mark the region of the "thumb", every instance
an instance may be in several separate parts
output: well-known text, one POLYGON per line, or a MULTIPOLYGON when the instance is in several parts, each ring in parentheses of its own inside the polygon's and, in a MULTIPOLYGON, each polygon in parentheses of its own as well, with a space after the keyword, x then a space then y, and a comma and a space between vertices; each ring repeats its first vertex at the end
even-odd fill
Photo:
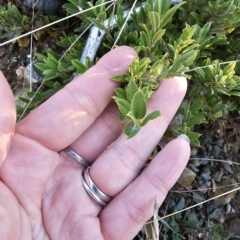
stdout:
POLYGON ((15 100, 12 92, 5 77, 4 76, 0 70, 0 167, 3 163, 3 162, 7 155, 11 142, 15 127, 16 119, 16 113, 15 100))

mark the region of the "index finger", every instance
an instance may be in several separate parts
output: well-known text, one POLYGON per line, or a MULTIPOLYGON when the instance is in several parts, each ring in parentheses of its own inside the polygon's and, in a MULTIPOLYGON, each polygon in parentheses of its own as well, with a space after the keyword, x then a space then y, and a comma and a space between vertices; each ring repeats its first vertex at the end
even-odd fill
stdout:
POLYGON ((33 139, 53 150, 59 151, 71 144, 74 141, 89 127, 106 107, 111 99, 111 97, 114 93, 114 88, 117 88, 117 83, 109 80, 112 76, 126 72, 129 66, 137 54, 132 48, 124 46, 112 50, 101 58, 96 65, 70 83, 35 110, 19 123, 16 129, 17 132, 23 135, 33 139))

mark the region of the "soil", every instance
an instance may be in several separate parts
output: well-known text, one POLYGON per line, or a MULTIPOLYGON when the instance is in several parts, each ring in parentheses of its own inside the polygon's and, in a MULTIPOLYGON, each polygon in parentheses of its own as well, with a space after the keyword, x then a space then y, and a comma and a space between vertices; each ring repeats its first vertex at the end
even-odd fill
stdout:
POLYGON ((19 78, 16 73, 16 71, 19 67, 27 65, 28 61, 27 55, 29 54, 29 49, 23 49, 25 48, 19 49, 19 47, 15 44, 11 44, 0 48, 0 69, 8 80, 9 84, 13 90, 23 87, 24 83, 23 82, 23 78, 19 78))

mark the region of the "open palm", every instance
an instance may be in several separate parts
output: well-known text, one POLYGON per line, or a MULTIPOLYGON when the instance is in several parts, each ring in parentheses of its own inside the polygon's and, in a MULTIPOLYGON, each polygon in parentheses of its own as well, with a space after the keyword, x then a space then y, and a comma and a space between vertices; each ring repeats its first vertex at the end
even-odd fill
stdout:
POLYGON ((118 111, 116 105, 110 100, 118 83, 109 80, 111 76, 125 72, 136 55, 135 51, 128 47, 120 47, 105 55, 96 65, 74 80, 34 111, 15 127, 15 109, 13 96, 4 77, 0 74, 0 108, 1 112, 0 123, 0 158, 2 165, 0 169, 0 211, 1 219, 0 233, 1 239, 53 239, 82 239, 132 239, 143 225, 153 215, 153 206, 155 198, 159 203, 163 201, 168 191, 176 181, 181 173, 187 161, 189 154, 189 146, 182 138, 178 138, 169 143, 155 158, 147 168, 139 175, 145 162, 160 139, 179 106, 186 92, 186 80, 182 78, 175 78, 164 81, 149 102, 149 111, 160 109, 162 116, 148 123, 137 136, 129 140, 122 133, 122 125, 118 119, 118 111), (114 199, 103 209, 88 196, 82 185, 82 175, 83 167, 63 150, 68 146, 92 164, 90 174, 93 180, 102 191, 114 199))

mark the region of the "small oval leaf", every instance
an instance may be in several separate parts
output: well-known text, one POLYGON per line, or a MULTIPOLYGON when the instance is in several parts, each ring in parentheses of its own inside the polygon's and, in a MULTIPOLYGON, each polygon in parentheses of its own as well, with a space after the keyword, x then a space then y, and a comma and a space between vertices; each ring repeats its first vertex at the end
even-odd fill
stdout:
POLYGON ((123 115, 125 115, 131 110, 131 106, 126 100, 122 99, 118 99, 116 102, 119 108, 119 109, 123 115))
POLYGON ((145 100, 145 96, 142 91, 138 90, 134 95, 132 99, 131 106, 131 111, 136 119, 141 119, 145 116, 147 107, 147 102, 145 100))
POLYGON ((126 135, 127 135, 128 139, 129 139, 135 136, 140 130, 140 128, 136 126, 133 122, 131 122, 127 124, 124 128, 124 130, 123 130, 126 135))

